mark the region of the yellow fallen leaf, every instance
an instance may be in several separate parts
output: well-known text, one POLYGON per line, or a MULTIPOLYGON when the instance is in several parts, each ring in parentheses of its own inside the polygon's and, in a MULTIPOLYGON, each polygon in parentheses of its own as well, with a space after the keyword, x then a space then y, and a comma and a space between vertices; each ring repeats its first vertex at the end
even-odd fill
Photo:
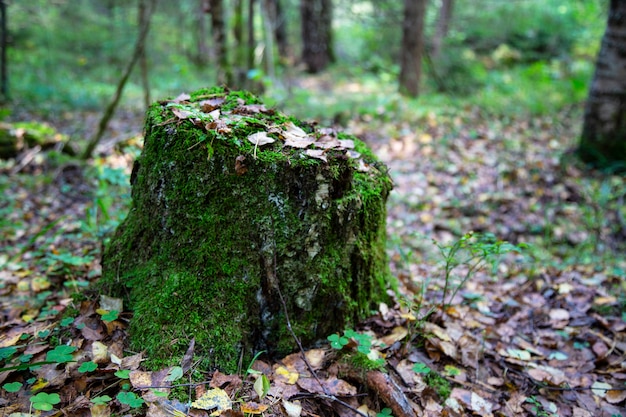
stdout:
POLYGON ((379 340, 387 346, 391 346, 396 342, 403 340, 408 334, 408 330, 404 327, 400 326, 396 326, 390 334, 383 337, 379 340))
POLYGON ((34 392, 38 391, 46 387, 49 383, 47 380, 40 378, 31 386, 31 391, 34 392))
POLYGON ((191 407, 204 410, 211 410, 215 408, 217 409, 209 415, 213 416, 219 416, 222 411, 232 409, 232 403, 228 395, 224 390, 217 388, 208 391, 190 405, 191 407))
POLYGON ((288 384, 291 385, 295 384, 297 381, 299 376, 297 372, 293 372, 282 366, 279 366, 275 371, 276 375, 280 376, 283 381, 288 384))
POLYGON ((267 405, 261 404, 254 402, 246 402, 241 405, 240 411, 246 414, 261 414, 266 411, 269 406, 267 405))

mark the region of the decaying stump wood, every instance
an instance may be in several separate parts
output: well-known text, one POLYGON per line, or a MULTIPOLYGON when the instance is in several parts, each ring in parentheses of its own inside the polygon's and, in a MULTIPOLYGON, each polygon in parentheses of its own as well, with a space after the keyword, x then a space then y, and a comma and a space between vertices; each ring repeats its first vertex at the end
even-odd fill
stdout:
POLYGON ((103 276, 100 286, 104 293, 126 297, 135 313, 130 327, 133 349, 148 351, 149 365, 159 366, 182 356, 191 338, 195 337, 196 349, 211 364, 229 372, 242 360, 261 350, 282 354, 295 349, 295 343, 286 326, 285 306, 295 333, 306 346, 366 317, 379 301, 384 300, 390 283, 385 248, 385 202, 392 185, 385 168, 362 142, 353 137, 327 129, 319 129, 269 109, 248 93, 209 88, 152 105, 147 114, 144 148, 131 173, 132 208, 107 247, 103 259, 103 276))

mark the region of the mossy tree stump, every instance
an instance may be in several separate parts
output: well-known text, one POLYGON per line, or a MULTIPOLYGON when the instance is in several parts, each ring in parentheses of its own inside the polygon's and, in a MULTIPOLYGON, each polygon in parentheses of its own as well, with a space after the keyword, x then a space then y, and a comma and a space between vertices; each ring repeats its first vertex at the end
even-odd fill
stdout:
POLYGON ((158 366, 180 359, 192 338, 196 339, 196 353, 204 356, 210 364, 232 372, 241 359, 261 350, 282 354, 293 350, 296 345, 286 325, 285 306, 295 333, 306 346, 366 317, 377 302, 385 299, 389 276, 385 248, 385 202, 392 185, 384 166, 377 161, 365 144, 350 136, 328 130, 322 130, 266 108, 251 94, 210 88, 154 104, 147 112, 144 148, 131 174, 132 208, 104 251, 101 287, 108 294, 126 296, 134 313, 130 328, 132 348, 146 351, 152 365, 158 366))

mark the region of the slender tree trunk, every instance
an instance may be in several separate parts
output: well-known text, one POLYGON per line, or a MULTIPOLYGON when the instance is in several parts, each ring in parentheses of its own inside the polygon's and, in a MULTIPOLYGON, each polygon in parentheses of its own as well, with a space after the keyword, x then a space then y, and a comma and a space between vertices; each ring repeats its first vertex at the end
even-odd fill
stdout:
POLYGON ((254 50, 256 46, 255 34, 254 27, 254 10, 255 0, 249 0, 248 7, 248 42, 247 57, 248 69, 251 69, 255 67, 255 63, 254 50))
POLYGON ((432 43, 432 58, 435 59, 439 56, 443 42, 448 33, 452 16, 454 0, 442 0, 442 2, 439 10, 439 14, 432 43))
POLYGON ((273 17, 275 14, 273 10, 274 5, 271 0, 263 0, 261 7, 262 7, 262 13, 264 32, 264 39, 265 47, 264 51, 265 65, 265 74, 271 79, 275 79, 274 38, 274 21, 273 17))
POLYGON ((213 40, 215 47, 218 66, 218 76, 217 80, 219 84, 232 84, 232 70, 229 63, 228 56, 228 49, 226 39, 226 24, 224 18, 223 0, 210 0, 210 9, 212 28, 213 40))
POLYGON ((6 101, 9 97, 8 88, 7 53, 7 48, 8 44, 7 37, 8 34, 7 29, 7 6, 5 0, 0 0, 0 49, 1 47, 0 55, 0 92, 2 101, 6 101))
POLYGON ((404 7, 404 15, 402 45, 401 56, 401 68, 399 80, 399 90, 402 94, 413 97, 419 96, 420 81, 422 69, 422 58, 424 43, 423 35, 424 27, 424 20, 426 8, 426 0, 405 0, 404 7))
POLYGON ((119 103, 126 83, 135 65, 139 59, 144 48, 150 26, 151 19, 156 5, 156 0, 148 0, 146 14, 146 18, 142 27, 140 27, 133 54, 118 84, 113 97, 100 120, 96 134, 92 137, 85 150, 82 156, 83 160, 91 157, 95 149, 102 137, 119 103))
POLYGON ((620 0, 611 0, 607 25, 597 60, 596 67, 585 108, 583 129, 579 146, 578 153, 582 160, 596 167, 626 169, 626 1, 620 0))
POLYGON ((286 18, 284 14, 283 4, 281 0, 273 0, 275 13, 274 17, 275 19, 274 24, 275 36, 279 55, 283 60, 288 58, 290 54, 289 51, 289 44, 287 36, 287 31, 286 18))
POLYGON ((245 21, 244 14, 244 4, 243 0, 234 0, 233 9, 234 9, 233 28, 233 35, 234 43, 233 47, 235 56, 233 63, 234 81, 233 87, 239 89, 246 89, 246 85, 247 73, 249 69, 247 65, 247 44, 244 40, 244 25, 245 21))
MULTIPOLYGON (((141 75, 141 82, 143 87, 144 93, 144 106, 146 109, 150 106, 151 100, 150 94, 149 75, 149 69, 148 65, 146 49, 145 44, 141 49, 139 60, 140 71, 141 75)), ((146 4, 147 0, 139 0, 138 13, 138 26, 141 28, 146 25, 146 19, 149 19, 148 12, 146 4)))
POLYGON ((197 55, 196 60, 199 65, 206 65, 208 58, 209 54, 209 50, 207 42, 207 27, 205 7, 206 0, 198 0, 198 8, 196 17, 197 19, 197 38, 196 42, 197 46, 197 55))
POLYGON ((333 61, 332 44, 332 0, 301 0, 302 39, 303 43, 302 58, 306 66, 308 72, 315 73, 322 71, 333 61))

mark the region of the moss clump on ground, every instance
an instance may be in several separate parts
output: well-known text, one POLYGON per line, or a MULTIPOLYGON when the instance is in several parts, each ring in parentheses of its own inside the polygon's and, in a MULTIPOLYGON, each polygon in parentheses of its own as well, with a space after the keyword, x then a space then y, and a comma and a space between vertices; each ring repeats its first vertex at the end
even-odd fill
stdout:
POLYGON ((385 251, 385 203, 392 184, 384 168, 361 141, 329 130, 319 130, 263 106, 257 98, 248 93, 215 88, 203 90, 154 104, 147 112, 144 150, 132 169, 132 208, 105 250, 100 289, 111 295, 124 296, 135 313, 130 326, 132 349, 146 350, 150 365, 159 366, 180 360, 192 338, 196 339, 196 354, 204 357, 205 363, 232 372, 240 361, 263 349, 281 355, 293 350, 296 344, 287 328, 281 294, 295 332, 306 346, 367 316, 376 303, 385 299, 390 279, 385 251))

